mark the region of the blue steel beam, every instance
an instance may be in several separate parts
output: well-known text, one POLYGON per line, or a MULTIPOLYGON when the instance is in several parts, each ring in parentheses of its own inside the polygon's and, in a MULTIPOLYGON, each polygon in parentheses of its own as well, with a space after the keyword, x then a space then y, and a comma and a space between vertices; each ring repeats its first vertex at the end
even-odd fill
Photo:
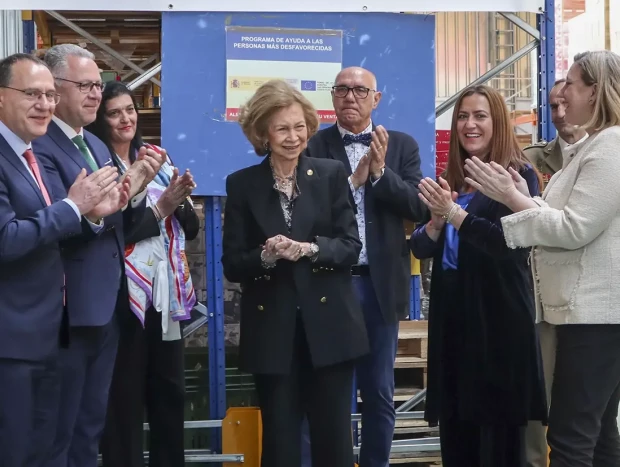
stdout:
POLYGON ((23 53, 29 54, 36 50, 36 40, 35 23, 32 19, 32 15, 30 15, 30 19, 22 21, 23 29, 22 33, 23 39, 23 53))
POLYGON ((538 28, 540 32, 540 40, 538 49, 539 63, 538 88, 538 138, 546 141, 550 141, 555 137, 556 131, 551 120, 551 110, 548 104, 548 95, 555 81, 555 9, 554 0, 545 0, 545 10, 538 15, 538 28))
MULTIPOLYGON (((207 280, 209 375, 209 404, 211 420, 224 420, 226 409, 225 353, 224 318, 223 273, 221 261, 222 253, 222 222, 221 199, 217 197, 207 197, 204 204, 205 220, 207 280)), ((212 431, 212 451, 221 453, 221 429, 217 428, 212 431)))

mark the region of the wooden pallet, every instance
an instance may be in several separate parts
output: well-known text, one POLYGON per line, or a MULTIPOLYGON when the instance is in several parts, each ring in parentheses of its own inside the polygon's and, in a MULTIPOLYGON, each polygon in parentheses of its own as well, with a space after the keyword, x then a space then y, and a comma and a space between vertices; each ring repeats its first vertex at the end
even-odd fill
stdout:
POLYGON ((399 328, 397 355, 397 359, 400 356, 413 356, 426 359, 427 358, 428 336, 428 321, 421 320, 417 321, 400 321, 399 328))
POLYGON ((425 435, 438 436, 438 427, 430 427, 426 421, 422 420, 396 420, 395 430, 394 432, 395 436, 407 438, 411 438, 416 436, 402 436, 405 435, 425 435))
MULTIPOLYGON (((396 406, 408 400, 426 387, 427 373, 428 321, 401 321, 399 327, 397 354, 395 364, 395 377, 396 387, 394 395, 394 401, 396 406)), ((427 422, 423 420, 397 420, 394 433, 396 439, 411 439, 438 436, 438 429, 429 427, 427 422)), ((441 465, 441 458, 438 452, 420 453, 395 453, 390 459, 390 465, 425 467, 436 467, 441 465)), ((358 392, 358 402, 362 401, 358 392)))
POLYGON ((397 371, 395 376, 397 383, 408 388, 415 387, 422 389, 426 387, 427 383, 427 359, 428 337, 428 321, 401 321, 399 328, 399 339, 395 364, 395 368, 403 371, 397 371))
MULTIPOLYGON (((422 391, 422 388, 418 387, 396 387, 394 395, 394 402, 404 402, 408 400, 415 395, 422 391)), ((358 391, 358 398, 357 396, 358 404, 362 402, 359 389, 358 391)))
POLYGON ((429 456, 428 454, 422 453, 422 457, 411 457, 411 454, 404 454, 401 456, 395 456, 390 458, 390 465, 409 465, 414 464, 418 467, 434 467, 441 466, 441 456, 429 456))

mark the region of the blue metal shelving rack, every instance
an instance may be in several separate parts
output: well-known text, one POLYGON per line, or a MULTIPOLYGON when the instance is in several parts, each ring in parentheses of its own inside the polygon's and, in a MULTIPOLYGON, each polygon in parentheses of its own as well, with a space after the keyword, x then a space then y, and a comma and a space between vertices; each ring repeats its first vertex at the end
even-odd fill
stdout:
MULTIPOLYGON (((223 274, 221 262, 222 250, 222 223, 221 198, 208 196, 205 200, 206 269, 207 275, 207 313, 209 357, 209 383, 210 417, 212 421, 220 421, 225 417, 226 411, 225 350, 224 339, 224 309, 223 274)), ((540 139, 551 140, 555 135, 555 129, 551 121, 551 116, 547 101, 548 93, 555 80, 555 15, 554 0, 545 0, 544 11, 539 12, 538 29, 540 36, 538 47, 539 68, 538 85, 538 134, 540 139)), ((36 47, 35 26, 33 20, 23 20, 24 53, 31 53, 36 47)), ((414 294, 412 299, 410 316, 417 320, 420 315, 419 295, 420 283, 419 278, 413 278, 411 287, 414 294)), ((221 452, 221 423, 211 423, 204 423, 214 430, 212 452, 221 452)))

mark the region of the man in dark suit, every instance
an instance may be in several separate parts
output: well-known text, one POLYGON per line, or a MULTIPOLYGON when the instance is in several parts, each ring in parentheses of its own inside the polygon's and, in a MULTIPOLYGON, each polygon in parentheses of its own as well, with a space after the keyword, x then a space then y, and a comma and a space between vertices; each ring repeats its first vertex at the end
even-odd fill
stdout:
POLYGON ((380 102, 381 97, 374 74, 362 68, 352 67, 341 70, 331 91, 338 124, 318 132, 309 142, 308 153, 311 157, 330 158, 342 161, 347 169, 351 200, 355 208, 362 246, 358 263, 352 270, 359 298, 364 312, 372 353, 360 359, 356 367, 356 376, 362 399, 362 445, 360 455, 360 467, 388 467, 395 422, 394 393, 394 367, 398 338, 398 320, 407 313, 409 304, 410 258, 403 220, 420 221, 426 210, 418 197, 418 186, 421 176, 418 144, 412 137, 401 132, 389 131, 372 123, 371 114, 380 102))
POLYGON ((58 99, 51 73, 43 62, 27 54, 15 54, 0 61, 0 350, 0 464, 4 467, 38 467, 47 457, 54 437, 55 417, 61 390, 56 366, 63 324, 64 273, 59 243, 82 233, 82 214, 90 212, 116 184, 116 170, 112 168, 103 169, 87 177, 82 171, 64 196, 58 196, 41 166, 40 160, 32 150, 31 140, 45 133, 58 99))
MULTIPOLYGON (((97 465, 99 442, 104 427, 109 391, 118 343, 118 324, 114 315, 124 264, 124 229, 139 221, 145 207, 144 190, 136 197, 136 192, 152 179, 159 167, 154 167, 148 177, 131 178, 131 201, 121 213, 120 206, 103 214, 89 218, 92 229, 81 241, 63 250, 67 287, 67 306, 69 318, 71 347, 61 350, 59 363, 62 381, 61 400, 55 441, 52 454, 45 465, 51 467, 93 467, 97 465)), ((80 170, 90 172, 112 164, 110 151, 100 140, 82 128, 94 120, 101 100, 102 83, 93 54, 75 45, 65 44, 49 48, 44 58, 52 72, 61 98, 46 134, 32 143, 42 160, 54 190, 60 194, 65 191, 80 170)))

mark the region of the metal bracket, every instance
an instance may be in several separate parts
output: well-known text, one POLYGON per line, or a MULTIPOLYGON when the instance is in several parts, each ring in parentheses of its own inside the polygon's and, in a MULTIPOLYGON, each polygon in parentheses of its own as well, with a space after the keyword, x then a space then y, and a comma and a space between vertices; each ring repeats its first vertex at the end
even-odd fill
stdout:
MULTIPOLYGON (((502 12, 497 13, 505 18, 534 38, 534 40, 494 67, 466 86, 468 87, 483 84, 496 76, 510 66, 526 55, 538 46, 543 36, 540 32, 514 13, 502 12)), ((454 105, 462 91, 460 89, 458 92, 436 107, 436 118, 444 113, 454 105)), ((546 0, 547 3, 554 0, 546 0)))
MULTIPOLYGON (((45 10, 45 12, 84 38, 88 40, 101 49, 133 70, 140 74, 147 73, 143 69, 112 48, 95 37, 57 12, 52 10, 45 10)), ((155 78, 151 77, 150 80, 159 86, 161 86, 161 82, 155 78)))
MULTIPOLYGON (((138 66, 142 68, 147 66, 157 59, 159 55, 157 54, 153 54, 138 65, 138 66)), ((136 73, 134 70, 129 70, 121 76, 121 81, 125 81, 131 77, 132 75, 136 73)))
POLYGON ((201 316, 193 321, 189 324, 183 328, 183 337, 184 339, 192 335, 196 331, 203 326, 208 322, 207 310, 206 306, 199 302, 197 302, 192 311, 197 311, 201 316))
MULTIPOLYGON (((467 86, 468 87, 479 85, 484 83, 493 78, 506 68, 513 64, 539 46, 538 41, 533 41, 522 48, 487 72, 482 75, 467 86)), ((437 117, 443 114, 455 104, 462 90, 461 90, 440 104, 435 111, 437 117)))
MULTIPOLYGON (((402 404, 396 409, 397 417, 402 414, 409 413, 408 411, 416 406, 422 402, 425 401, 427 389, 425 388, 402 404)), ((416 413, 421 413, 423 419, 423 412, 413 412, 416 413)))
POLYGON ((151 68, 147 71, 130 82, 127 86, 129 89, 133 90, 137 88, 161 71, 162 64, 160 63, 151 68))
POLYGON ((511 22, 537 40, 540 40, 540 33, 537 29, 515 14, 511 13, 498 12, 498 14, 511 22))

